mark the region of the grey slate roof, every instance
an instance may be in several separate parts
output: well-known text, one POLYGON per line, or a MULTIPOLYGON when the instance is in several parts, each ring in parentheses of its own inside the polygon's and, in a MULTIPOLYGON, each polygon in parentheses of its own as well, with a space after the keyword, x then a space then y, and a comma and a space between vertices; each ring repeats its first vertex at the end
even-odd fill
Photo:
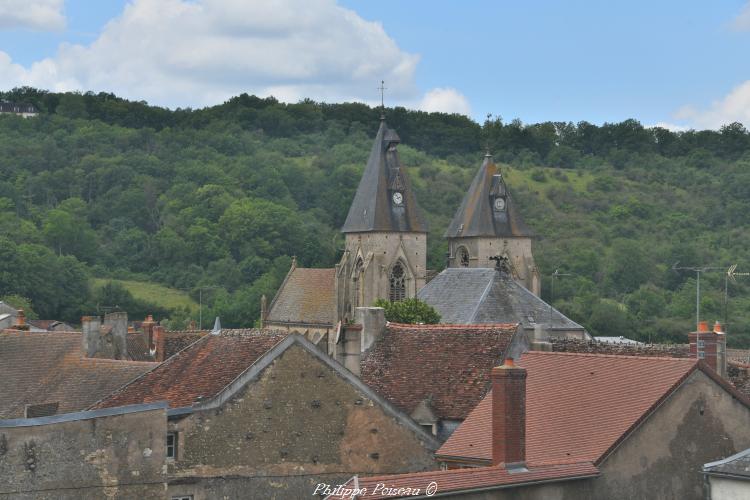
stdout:
POLYGON ((703 467, 703 472, 709 475, 732 477, 737 479, 750 481, 750 448, 725 459, 705 464, 703 467))
POLYGON ((459 208, 445 233, 445 237, 474 237, 478 236, 495 237, 532 237, 533 233, 523 221, 514 203, 503 178, 491 155, 487 154, 459 208), (505 196, 506 206, 504 211, 494 211, 492 205, 492 195, 505 196))
POLYGON ((521 323, 527 328, 535 324, 540 324, 551 330, 585 330, 582 326, 571 320, 539 298, 506 274, 491 268, 448 268, 440 273, 418 292, 418 298, 434 307, 441 314, 441 322, 456 324, 497 323, 521 323))
POLYGON ((361 180, 344 224, 341 231, 345 233, 356 232, 386 231, 407 232, 428 232, 428 227, 423 214, 413 194, 408 177, 400 161, 395 146, 400 140, 394 130, 389 129, 384 120, 382 120, 361 180), (392 202, 392 194, 396 189, 403 194, 403 202, 399 207, 392 202))

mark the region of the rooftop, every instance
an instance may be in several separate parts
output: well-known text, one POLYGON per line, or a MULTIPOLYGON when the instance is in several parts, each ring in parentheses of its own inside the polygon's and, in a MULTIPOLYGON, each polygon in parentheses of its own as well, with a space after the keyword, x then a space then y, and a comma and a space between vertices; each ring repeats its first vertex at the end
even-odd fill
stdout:
MULTIPOLYGON (((527 352, 516 363, 527 370, 526 411, 526 463, 533 465, 578 462, 591 462, 597 465, 615 445, 699 366, 699 361, 691 359, 539 352, 527 352)), ((491 462, 491 391, 438 451, 439 456, 491 462)))
POLYGON ((438 418, 460 420, 466 417, 471 410, 481 399, 489 387, 489 375, 492 367, 501 362, 510 348, 517 329, 517 324, 455 325, 442 324, 434 325, 409 325, 390 323, 383 334, 363 356, 361 363, 361 377, 363 381, 407 413, 411 414, 421 402, 428 400, 430 407, 438 418))
POLYGON ((66 413, 82 410, 139 376, 155 367, 158 363, 86 358, 81 355, 81 332, 27 332, 6 330, 0 333, 0 395, 0 419, 24 417, 26 405, 34 405, 58 403, 56 413, 66 413))
POLYGON ((297 267, 294 263, 291 269, 278 291, 268 310, 267 322, 278 323, 318 324, 329 325, 334 325, 335 301, 335 269, 331 268, 324 269, 304 268, 297 267))
POLYGON ((262 330, 223 330, 217 335, 205 335, 164 362, 156 368, 117 391, 99 403, 94 407, 101 408, 161 401, 167 401, 170 408, 188 407, 201 400, 214 397, 270 349, 286 337, 286 333, 262 330))
POLYGON ((491 268, 448 268, 441 272, 418 292, 418 298, 433 306, 440 314, 443 322, 468 324, 477 323, 523 323, 525 327, 531 327, 535 324, 540 324, 549 329, 585 331, 583 327, 568 318, 525 288, 506 274, 491 268))
POLYGON ((703 468, 704 473, 715 476, 730 477, 743 480, 750 481, 750 448, 725 459, 705 464, 703 468))
MULTIPOLYGON (((367 488, 367 493, 354 498, 380 499, 387 498, 404 498, 419 488, 421 496, 425 496, 431 483, 435 483, 436 489, 433 494, 440 494, 458 490, 480 490, 547 482, 588 478, 597 476, 600 472, 593 464, 584 462, 565 464, 540 466, 514 472, 510 472, 503 467, 484 467, 392 475, 358 478, 358 489, 367 488), (403 495, 392 493, 402 487, 403 495), (412 492, 406 492, 410 488, 412 492)), ((352 499, 351 495, 331 495, 327 499, 352 499)), ((354 487, 354 480, 345 483, 347 488, 354 487)))

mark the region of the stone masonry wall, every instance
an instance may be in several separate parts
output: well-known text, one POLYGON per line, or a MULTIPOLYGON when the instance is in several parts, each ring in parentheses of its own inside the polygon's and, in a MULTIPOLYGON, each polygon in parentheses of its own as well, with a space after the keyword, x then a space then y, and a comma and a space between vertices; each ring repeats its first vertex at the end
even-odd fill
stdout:
POLYGON ((162 408, 110 416, 72 420, 41 425, 0 427, 0 499, 26 500, 131 499, 163 499, 166 492, 165 458, 166 410, 162 408))

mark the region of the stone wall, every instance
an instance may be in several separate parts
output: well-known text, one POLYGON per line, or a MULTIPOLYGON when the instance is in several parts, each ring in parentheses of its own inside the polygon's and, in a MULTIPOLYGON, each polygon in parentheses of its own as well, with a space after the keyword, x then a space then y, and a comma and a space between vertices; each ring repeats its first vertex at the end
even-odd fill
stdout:
POLYGON ((559 352, 584 353, 618 355, 686 358, 690 357, 689 348, 689 344, 642 344, 642 345, 626 343, 609 343, 593 341, 583 341, 572 339, 557 339, 551 338, 552 352, 559 352))
POLYGON ((256 498, 304 498, 312 495, 311 485, 322 480, 339 481, 355 475, 379 474, 427 470, 436 467, 428 442, 403 421, 391 416, 375 401, 369 398, 333 369, 299 345, 290 347, 260 374, 257 380, 249 383, 218 409, 195 412, 179 420, 170 421, 170 429, 178 433, 178 459, 169 464, 170 478, 169 495, 194 495, 195 500, 230 494, 237 487, 256 498))
POLYGON ((166 491, 165 458, 166 418, 166 405, 151 404, 67 414, 52 417, 0 421, 0 499, 68 500, 89 499, 163 499, 166 491))

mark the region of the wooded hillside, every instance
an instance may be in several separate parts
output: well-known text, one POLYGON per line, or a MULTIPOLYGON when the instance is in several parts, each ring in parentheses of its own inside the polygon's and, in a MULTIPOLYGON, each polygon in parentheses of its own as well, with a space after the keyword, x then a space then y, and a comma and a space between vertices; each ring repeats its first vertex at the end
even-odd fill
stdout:
MULTIPOLYGON (((30 307, 40 317, 78 322, 79 315, 117 304, 137 316, 150 309, 179 329, 196 310, 137 299, 119 282, 103 285, 101 279, 154 282, 188 292, 195 301, 202 287, 203 319, 219 315, 224 326, 247 326, 258 320, 260 295, 272 297, 295 254, 302 266, 332 266, 339 257, 343 239, 339 233, 376 132, 380 111, 361 104, 282 103, 243 94, 221 105, 199 110, 168 110, 103 94, 55 94, 29 88, 0 93, 0 99, 34 103, 42 113, 32 120, 0 114, 0 299, 30 307)), ((695 273, 671 269, 676 261, 680 267, 709 266, 701 278, 703 320, 729 319, 729 345, 750 347, 750 277, 728 284, 728 312, 724 308, 725 269, 736 262, 740 272, 750 270, 750 133, 737 123, 717 131, 679 132, 645 127, 633 120, 599 126, 583 122, 527 124, 494 118, 481 125, 463 116, 387 109, 387 121, 401 136, 399 151, 430 224, 429 267, 442 269, 447 248, 442 236, 488 146, 503 167, 517 205, 539 237, 534 252, 542 274, 543 297, 597 335, 621 335, 655 341, 684 341, 695 320, 695 273), (564 275, 552 280, 554 270, 564 275)))

